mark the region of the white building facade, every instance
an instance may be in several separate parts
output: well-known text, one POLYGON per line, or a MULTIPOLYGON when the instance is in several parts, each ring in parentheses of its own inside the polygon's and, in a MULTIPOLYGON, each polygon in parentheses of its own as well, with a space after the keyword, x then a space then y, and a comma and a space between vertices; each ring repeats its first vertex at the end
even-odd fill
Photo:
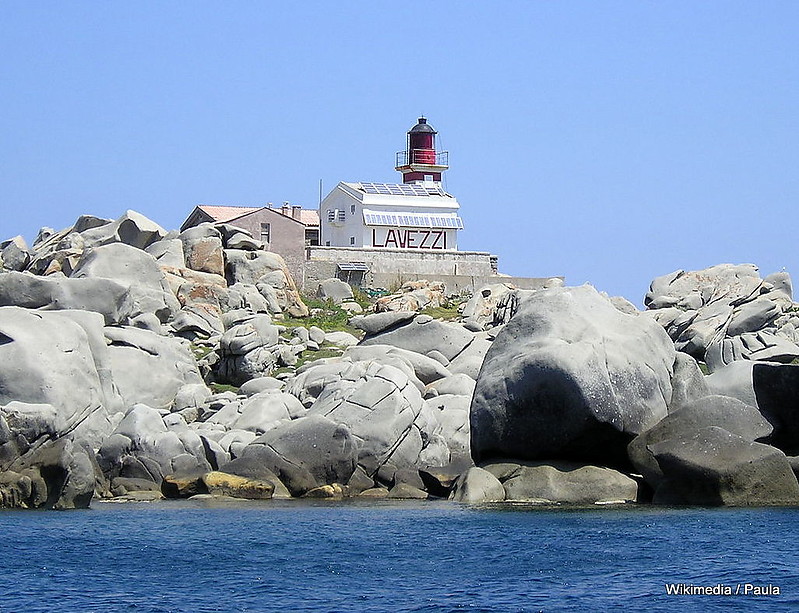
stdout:
POLYGON ((463 227, 462 219, 458 216, 459 205, 454 196, 445 192, 437 182, 425 182, 398 184, 340 182, 320 204, 320 245, 331 247, 347 247, 447 251, 457 251, 457 234, 463 227))

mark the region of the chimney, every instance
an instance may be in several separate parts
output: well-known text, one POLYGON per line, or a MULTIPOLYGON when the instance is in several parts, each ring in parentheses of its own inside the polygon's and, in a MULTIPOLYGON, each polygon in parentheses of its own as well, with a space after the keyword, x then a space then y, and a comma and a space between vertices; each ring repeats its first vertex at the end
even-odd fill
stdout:
POLYGON ((291 210, 291 215, 293 219, 297 220, 301 220, 301 213, 302 207, 299 205, 292 205, 291 210))
POLYGON ((290 206, 288 201, 284 201, 284 202, 280 209, 281 214, 285 216, 289 216, 289 214, 290 206))

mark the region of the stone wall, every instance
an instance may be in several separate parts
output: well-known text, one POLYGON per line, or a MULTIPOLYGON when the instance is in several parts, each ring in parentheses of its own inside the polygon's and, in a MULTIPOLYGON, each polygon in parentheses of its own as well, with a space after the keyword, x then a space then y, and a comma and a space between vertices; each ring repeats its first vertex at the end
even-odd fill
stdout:
POLYGON ((522 289, 536 289, 543 286, 548 278, 521 278, 498 275, 496 271, 496 257, 486 252, 445 252, 429 250, 417 250, 413 252, 390 249, 331 247, 308 247, 306 251, 306 259, 303 278, 298 281, 305 293, 314 293, 322 280, 333 277, 340 278, 356 286, 390 288, 401 285, 405 282, 423 279, 444 282, 447 293, 458 293, 463 290, 473 291, 491 283, 510 283, 522 289), (339 271, 337 263, 364 263, 370 269, 364 273, 339 271))

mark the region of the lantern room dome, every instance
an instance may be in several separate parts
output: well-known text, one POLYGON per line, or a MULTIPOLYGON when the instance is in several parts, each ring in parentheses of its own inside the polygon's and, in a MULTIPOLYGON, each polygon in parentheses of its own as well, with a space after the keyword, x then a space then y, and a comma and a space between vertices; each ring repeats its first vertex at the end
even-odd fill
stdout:
POLYGON ((408 132, 411 133, 430 133, 435 134, 437 133, 432 126, 427 123, 427 119, 424 117, 420 117, 417 124, 408 132))

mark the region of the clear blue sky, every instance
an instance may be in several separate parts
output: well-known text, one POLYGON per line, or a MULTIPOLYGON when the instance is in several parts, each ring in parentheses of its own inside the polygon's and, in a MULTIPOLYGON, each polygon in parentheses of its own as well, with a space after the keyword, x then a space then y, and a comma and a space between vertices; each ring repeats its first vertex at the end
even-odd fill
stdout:
POLYGON ((639 303, 652 278, 679 268, 696 269, 723 262, 754 262, 764 274, 785 268, 799 279, 799 253, 796 245, 799 196, 799 2, 752 1, 438 2, 0 2, 0 239, 22 233, 30 241, 40 226, 67 227, 83 212, 113 218, 132 207, 168 228, 176 228, 197 203, 257 205, 285 201, 315 207, 321 178, 326 192, 340 180, 397 182, 393 156, 421 112, 440 132, 440 145, 451 152, 446 186, 460 201, 465 222, 460 248, 496 252, 503 272, 523 276, 565 275, 570 285, 586 282, 639 303))

